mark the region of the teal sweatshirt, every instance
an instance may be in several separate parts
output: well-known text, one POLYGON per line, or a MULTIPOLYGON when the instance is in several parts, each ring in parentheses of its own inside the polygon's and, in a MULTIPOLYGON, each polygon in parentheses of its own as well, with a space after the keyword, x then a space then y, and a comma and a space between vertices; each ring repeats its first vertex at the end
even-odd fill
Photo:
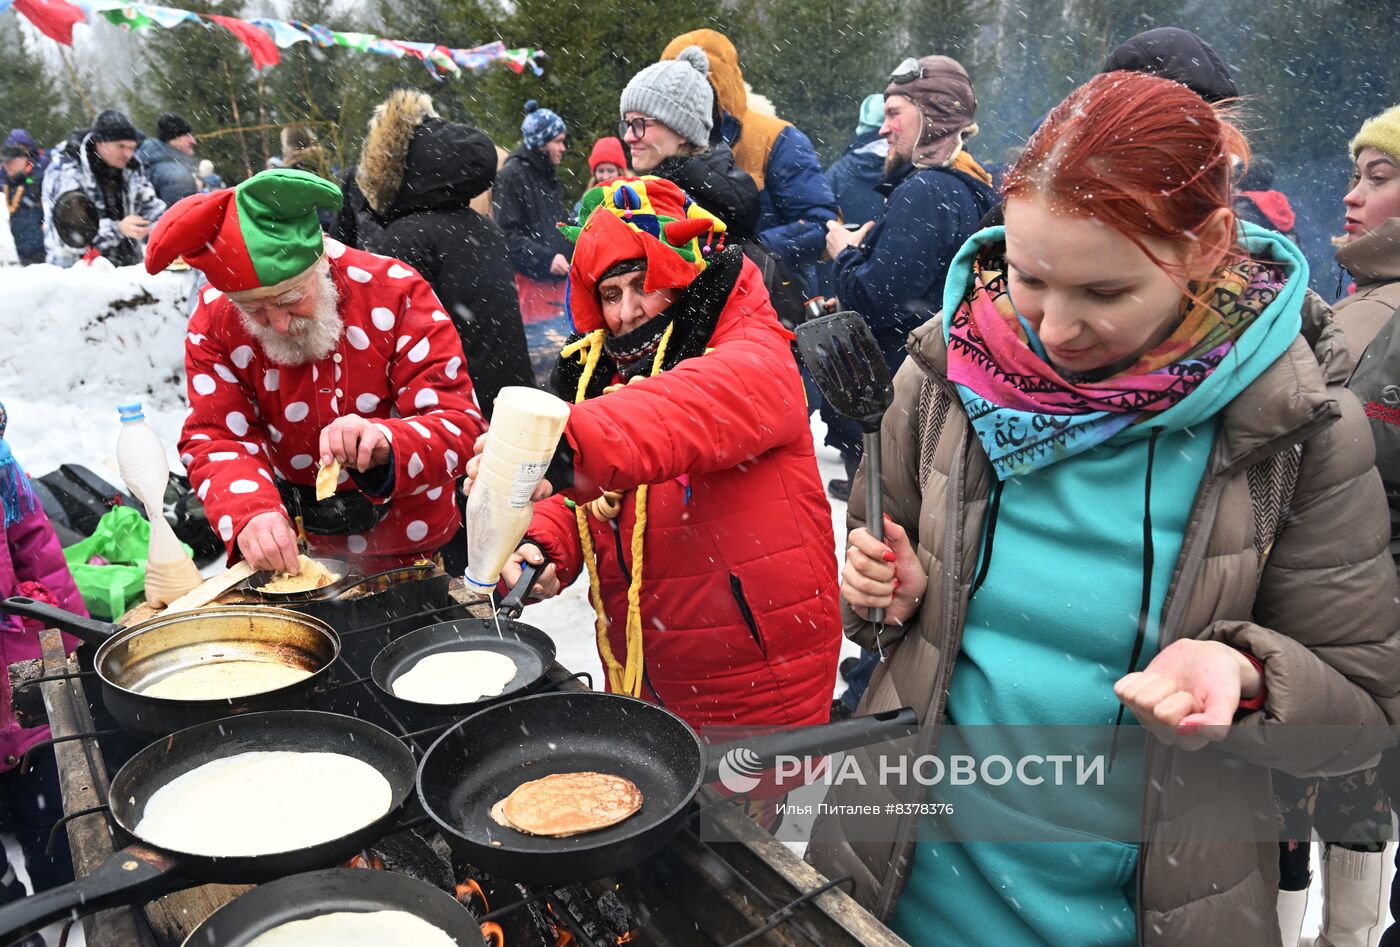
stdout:
MULTIPOLYGON (((1112 738, 1119 708, 1112 685, 1128 672, 1146 583, 1147 601, 1144 648, 1133 670, 1143 669, 1155 654, 1160 615, 1181 548, 1185 526, 1216 435, 1221 410, 1281 356, 1297 335, 1308 267, 1290 242, 1246 224, 1243 239, 1254 256, 1283 263, 1289 279, 1278 297, 1240 338, 1232 354, 1186 399, 1146 424, 1135 425, 1098 447, 1003 483, 994 527, 989 515, 982 542, 992 550, 985 577, 969 604, 946 709, 946 723, 956 725, 956 750, 941 744, 939 754, 968 753, 980 760, 997 754, 1015 761, 1029 754, 1073 753, 1087 760, 1114 755, 1103 785, 1075 786, 1070 765, 1064 785, 1052 785, 1050 768, 1031 770, 1046 783, 933 787, 929 799, 954 805, 954 814, 924 817, 910 875, 891 926, 912 944, 1084 947, 1125 947, 1135 944, 1135 886, 1145 732, 1128 713, 1112 738), (1150 568, 1143 526, 1150 498, 1151 530, 1150 568)), ((974 235, 953 263, 947 296, 970 280, 970 264, 980 246, 1002 240, 1000 227, 974 235)))

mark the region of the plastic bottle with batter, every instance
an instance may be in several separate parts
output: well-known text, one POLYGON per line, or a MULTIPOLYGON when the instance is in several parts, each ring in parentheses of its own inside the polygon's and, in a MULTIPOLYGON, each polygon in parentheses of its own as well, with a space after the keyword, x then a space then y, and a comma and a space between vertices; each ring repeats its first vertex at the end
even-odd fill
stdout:
POLYGON ((151 528, 149 542, 145 586, 147 602, 152 605, 167 604, 200 584, 202 580, 198 570, 164 516, 164 498, 170 472, 165 448, 156 432, 145 422, 140 402, 118 405, 122 425, 117 444, 117 457, 120 473, 129 491, 142 502, 151 528))
POLYGON ((553 456, 569 415, 569 404, 549 393, 525 387, 503 387, 495 400, 489 435, 466 507, 467 558, 466 579, 468 586, 484 593, 494 588, 506 561, 518 546, 533 516, 531 497, 553 456))

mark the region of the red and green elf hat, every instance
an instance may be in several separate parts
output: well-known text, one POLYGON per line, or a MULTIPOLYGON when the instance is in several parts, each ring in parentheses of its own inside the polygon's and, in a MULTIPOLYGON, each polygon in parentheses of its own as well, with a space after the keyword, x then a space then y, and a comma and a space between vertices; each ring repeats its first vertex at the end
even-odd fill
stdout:
POLYGON ((687 287, 707 265, 707 257, 723 247, 725 224, 689 198, 682 189, 668 180, 651 176, 620 178, 584 193, 580 214, 583 226, 559 226, 562 233, 575 242, 568 283, 567 311, 576 330, 586 332, 605 326, 597 293, 597 282, 607 270, 621 261, 646 259, 645 291, 687 287))
POLYGON ((318 262, 325 253, 318 209, 338 210, 344 201, 338 185, 312 174, 292 169, 272 169, 257 174, 237 186, 183 198, 160 217, 147 244, 145 264, 151 274, 164 270, 177 256, 204 272, 210 284, 221 291, 259 296, 275 294, 318 262))

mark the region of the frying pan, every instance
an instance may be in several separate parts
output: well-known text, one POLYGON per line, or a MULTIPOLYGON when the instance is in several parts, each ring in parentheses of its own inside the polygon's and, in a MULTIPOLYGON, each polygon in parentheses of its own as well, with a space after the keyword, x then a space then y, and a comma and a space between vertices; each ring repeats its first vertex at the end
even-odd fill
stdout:
POLYGON ((278 573, 268 570, 257 571, 237 587, 255 594, 267 601, 279 603, 291 603, 333 597, 341 592, 344 586, 351 585, 363 578, 346 561, 335 559, 316 557, 310 557, 314 562, 318 563, 333 575, 340 576, 335 581, 321 588, 300 592, 287 592, 265 591, 261 588, 276 578, 278 573))
POLYGON ((632 698, 598 691, 538 694, 490 706, 448 729, 429 749, 418 769, 418 792, 422 804, 457 857, 492 874, 523 883, 556 884, 608 877, 641 863, 665 845, 687 820, 689 805, 702 784, 719 777, 721 762, 733 751, 742 752, 742 769, 759 768, 779 755, 818 755, 904 736, 918 723, 910 708, 707 747, 686 723, 662 707, 632 698), (524 782, 552 774, 595 770, 634 781, 644 798, 641 810, 618 825, 565 839, 533 836, 499 825, 490 816, 490 808, 524 782))
POLYGON ((497 616, 505 616, 506 620, 467 618, 437 623, 417 629, 392 641, 376 655, 371 665, 371 677, 375 685, 394 702, 409 711, 458 719, 488 705, 520 696, 538 685, 555 659, 556 649, 554 641, 542 631, 514 620, 521 613, 523 597, 545 564, 534 565, 526 563, 520 577, 498 606, 497 616), (424 658, 437 653, 470 650, 492 651, 510 658, 516 666, 516 674, 500 694, 477 701, 448 704, 425 703, 400 697, 393 690, 394 682, 424 658))
MULTIPOLYGON (((414 783, 414 759, 409 749, 387 731, 355 718, 305 710, 255 713, 206 723, 179 731, 142 749, 117 772, 108 791, 112 818, 121 831, 134 840, 89 874, 72 883, 0 907, 0 943, 7 943, 64 917, 146 900, 199 883, 253 883, 341 863, 394 826, 414 783), (352 756, 373 766, 390 784, 393 799, 386 814, 342 837, 300 849, 270 854, 221 857, 183 853, 150 844, 134 831, 152 794, 180 775, 212 761, 251 751, 333 752, 352 756)), ((297 786, 288 791, 332 793, 336 788, 297 786)))
POLYGON ((260 935, 289 922, 335 912, 404 911, 429 922, 452 937, 460 947, 484 947, 486 941, 476 919, 452 896, 429 883, 394 872, 357 869, 332 869, 285 877, 253 888, 217 910, 187 937, 182 947, 243 947, 260 935))
POLYGON ((106 707, 122 728, 138 736, 155 737, 215 719, 254 711, 305 708, 313 691, 324 684, 340 652, 340 638, 330 626, 317 619, 289 610, 258 605, 207 607, 157 617, 126 628, 88 619, 30 598, 15 596, 0 601, 1 612, 33 618, 72 634, 98 649, 94 661, 106 707), (272 690, 232 699, 178 699, 148 696, 140 691, 174 672, 204 663, 232 660, 268 661, 312 671, 308 678, 272 690))

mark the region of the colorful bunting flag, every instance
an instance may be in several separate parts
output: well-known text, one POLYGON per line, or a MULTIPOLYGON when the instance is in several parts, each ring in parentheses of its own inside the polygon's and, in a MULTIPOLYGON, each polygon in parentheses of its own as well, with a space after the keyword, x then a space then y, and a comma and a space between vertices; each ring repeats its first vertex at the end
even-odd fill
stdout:
POLYGON ((246 21, 239 18, 214 14, 204 14, 207 18, 223 26, 235 35, 250 50, 255 68, 260 69, 275 65, 281 61, 280 51, 269 35, 255 27, 246 21))
POLYGON ((72 45, 72 29, 78 22, 86 22, 90 15, 98 15, 124 30, 141 31, 156 25, 168 29, 190 21, 216 23, 233 33, 250 51, 255 68, 263 69, 280 63, 280 50, 308 41, 324 48, 335 46, 396 58, 411 56, 423 63, 433 77, 441 80, 441 71, 456 76, 463 70, 481 70, 501 61, 518 74, 528 67, 537 75, 544 74, 537 61, 544 53, 532 47, 507 49, 501 40, 473 48, 455 49, 437 43, 387 39, 363 32, 330 30, 325 25, 263 17, 248 19, 212 14, 204 14, 160 5, 103 0, 0 0, 0 13, 12 6, 45 35, 65 45, 72 45))
POLYGON ((15 0, 13 5, 15 10, 26 17, 40 32, 52 39, 65 45, 72 46, 72 29, 78 23, 86 21, 86 15, 81 8, 65 0, 15 0))
POLYGON ((249 22, 267 31, 279 49, 285 49, 302 42, 311 43, 312 39, 310 35, 285 21, 268 18, 260 17, 250 19, 249 22))

